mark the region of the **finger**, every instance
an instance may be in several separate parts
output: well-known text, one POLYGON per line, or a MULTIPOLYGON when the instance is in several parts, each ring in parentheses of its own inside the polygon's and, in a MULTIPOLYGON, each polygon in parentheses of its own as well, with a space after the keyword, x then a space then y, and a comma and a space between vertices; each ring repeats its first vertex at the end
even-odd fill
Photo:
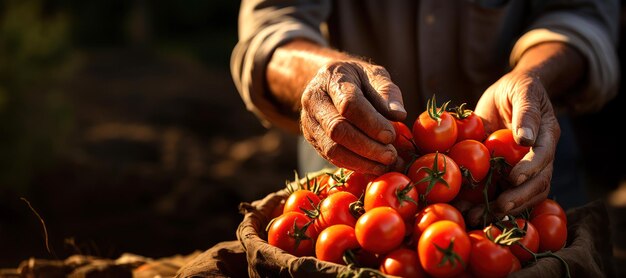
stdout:
POLYGON ((542 122, 537 139, 534 145, 526 155, 512 169, 509 175, 509 179, 517 186, 525 182, 528 178, 536 175, 540 171, 548 166, 554 159, 554 154, 560 133, 558 122, 553 115, 546 115, 542 122))
POLYGON ((344 75, 337 80, 332 80, 328 87, 328 94, 332 100, 337 112, 344 117, 371 138, 385 144, 389 144, 393 142, 395 138, 395 132, 391 123, 377 111, 363 94, 361 90, 356 84, 361 84, 344 75))
POLYGON ((322 93, 317 98, 319 101, 312 105, 316 108, 312 110, 310 116, 321 126, 321 131, 325 133, 328 138, 355 153, 365 158, 387 165, 391 165, 395 163, 397 158, 397 153, 391 144, 384 145, 372 139, 356 128, 349 120, 338 113, 329 96, 322 93))
MULTIPOLYGON (((492 214, 487 216, 487 221, 490 222, 494 221, 496 219, 502 219, 506 215, 519 215, 524 212, 525 209, 532 207, 547 198, 549 191, 549 187, 545 191, 532 197, 527 203, 527 205, 512 209, 506 213, 498 210, 495 202, 491 202, 490 206, 492 209, 492 214)), ((483 218, 485 204, 480 204, 471 208, 467 213, 467 222, 469 226, 476 226, 480 225, 483 218)))
POLYGON ((518 144, 526 146, 532 146, 538 133, 542 117, 540 109, 545 104, 546 98, 545 88, 538 82, 534 82, 533 79, 528 79, 521 82, 530 83, 516 86, 512 91, 511 102, 512 109, 511 130, 513 131, 514 139, 518 144))
POLYGON ((366 76, 360 80, 362 80, 362 87, 366 97, 368 98, 376 109, 388 119, 394 121, 401 121, 405 119, 407 115, 403 102, 402 94, 398 86, 392 82, 389 74, 382 66, 373 66, 366 69, 366 76))
POLYGON ((529 206, 529 202, 536 196, 544 194, 546 197, 550 187, 550 181, 552 176, 553 166, 550 162, 542 171, 522 184, 518 186, 511 187, 500 194, 496 201, 496 209, 500 212, 507 214, 513 211, 523 210, 529 206))
POLYGON ((451 204, 456 208, 464 215, 474 206, 474 204, 468 201, 464 200, 460 200, 456 199, 458 200, 454 200, 451 204))
POLYGON ((358 155, 332 140, 325 134, 320 125, 316 120, 305 113, 303 113, 301 119, 301 123, 306 140, 310 142, 320 155, 336 166, 368 174, 380 175, 386 172, 388 168, 388 166, 375 162, 358 155))

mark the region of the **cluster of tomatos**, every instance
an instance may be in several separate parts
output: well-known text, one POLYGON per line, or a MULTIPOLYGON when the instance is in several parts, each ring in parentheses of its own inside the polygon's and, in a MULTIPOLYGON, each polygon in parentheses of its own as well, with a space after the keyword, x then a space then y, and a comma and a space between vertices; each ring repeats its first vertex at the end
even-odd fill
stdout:
MULTIPOLYGON (((511 131, 506 129, 496 131, 487 136, 481 119, 462 105, 450 111, 446 110, 447 103, 438 108, 434 96, 427 107, 414 123, 412 133, 404 123, 394 122, 397 136, 394 145, 402 158, 410 162, 405 173, 390 172, 377 177, 344 169, 303 179, 296 178, 298 190, 292 190, 288 198, 277 208, 267 229, 269 243, 297 256, 314 256, 323 261, 376 269, 371 271, 405 277, 505 277, 533 260, 543 256, 551 256, 565 245, 567 234, 565 213, 558 203, 549 199, 540 203, 524 216, 512 217, 492 223, 481 229, 467 231, 463 215, 449 202, 461 200, 477 204, 491 201, 505 187, 508 171, 523 158, 530 148, 515 144, 511 131)), ((490 213, 487 204, 484 215, 490 213)))

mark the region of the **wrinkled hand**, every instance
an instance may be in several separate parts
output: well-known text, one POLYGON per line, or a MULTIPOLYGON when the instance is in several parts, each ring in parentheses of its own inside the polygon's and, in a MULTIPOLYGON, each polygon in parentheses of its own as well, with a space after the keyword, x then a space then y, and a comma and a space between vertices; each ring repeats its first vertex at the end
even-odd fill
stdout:
POLYGON ((391 144, 395 138, 394 128, 388 120, 401 121, 406 117, 400 90, 391 80, 387 71, 382 67, 359 61, 335 61, 321 68, 307 86, 301 98, 301 127, 303 135, 324 158, 337 166, 366 173, 379 175, 393 168, 398 161, 398 156, 395 149, 391 144))
MULTIPOLYGON (((532 146, 529 153, 511 170, 509 177, 512 187, 502 193, 491 207, 498 217, 507 214, 517 214, 546 198, 549 192, 553 169, 553 163, 556 147, 560 134, 560 128, 547 93, 540 79, 528 73, 512 71, 504 76, 485 91, 478 103, 474 112, 482 118, 488 132, 492 132, 498 129, 507 128, 512 130, 516 142, 521 145, 532 146)), ((468 213, 468 217, 471 224, 478 224, 485 206, 472 208, 468 213)))

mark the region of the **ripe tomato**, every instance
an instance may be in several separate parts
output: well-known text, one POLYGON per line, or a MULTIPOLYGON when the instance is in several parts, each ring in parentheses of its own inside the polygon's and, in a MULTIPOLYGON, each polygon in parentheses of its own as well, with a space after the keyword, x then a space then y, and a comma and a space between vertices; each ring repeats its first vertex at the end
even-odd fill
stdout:
POLYGON ((566 222, 557 215, 547 214, 542 214, 530 220, 531 222, 537 230, 539 237, 539 252, 550 251, 555 252, 564 247, 567 239, 567 227, 566 222))
POLYGON ((464 229, 455 222, 447 220, 443 220, 434 223, 427 228, 422 235, 419 240, 417 248, 421 264, 424 270, 430 275, 436 277, 453 277, 462 273, 469 260, 471 245, 470 240, 464 229))
POLYGON ((411 180, 403 174, 395 172, 389 172, 373 180, 367 188, 363 201, 365 210, 368 211, 376 207, 387 206, 392 208, 398 212, 403 219, 409 219, 415 216, 418 209, 417 203, 418 195, 417 191, 411 183, 411 180))
POLYGON ((315 220, 315 227, 317 231, 321 231, 330 226, 340 224, 345 224, 354 228, 357 218, 351 207, 352 204, 358 201, 357 197, 350 193, 346 192, 337 192, 337 193, 330 195, 320 202, 318 214, 315 220))
POLYGON ((469 263, 469 266, 474 275, 478 277, 506 277, 511 272, 513 261, 515 257, 507 247, 495 243, 483 236, 476 236, 476 234, 470 234, 470 238, 472 243, 471 252, 469 263))
POLYGON ((313 227, 308 226, 311 220, 303 213, 295 212, 288 212, 276 218, 275 217, 268 230, 268 243, 273 246, 275 246, 295 256, 304 256, 313 255, 313 248, 317 235, 313 227))
MULTIPOLYGON (((457 199, 462 200, 469 202, 473 204, 481 204, 485 203, 484 198, 483 191, 487 180, 484 180, 473 186, 469 184, 462 184, 460 191, 457 196, 457 199)), ((487 194, 489 202, 495 198, 496 190, 496 184, 493 180, 487 189, 487 194)))
POLYGON ((462 103, 458 108, 457 106, 451 114, 455 119, 458 131, 457 142, 464 140, 469 139, 480 141, 484 140, 486 135, 482 119, 471 110, 465 108, 466 103, 462 103))
POLYGON ((388 207, 377 207, 365 212, 358 220, 355 226, 357 240, 364 250, 380 254, 384 254, 398 247, 402 242, 405 232, 404 222, 400 214, 393 209, 388 207))
POLYGON ((401 277, 416 278, 425 277, 424 271, 422 270, 417 252, 409 249, 403 248, 399 248, 387 254, 383 259, 379 269, 382 273, 401 277))
POLYGON ((513 135, 511 130, 507 129, 501 129, 494 132, 485 140, 484 144, 490 152, 492 157, 504 157, 505 161, 511 166, 515 166, 529 151, 530 147, 518 145, 514 140, 513 135))
POLYGON ((565 212, 561 206, 555 201, 550 199, 546 199, 533 207, 530 216, 531 221, 536 217, 543 214, 548 214, 555 215, 562 219, 567 224, 567 218, 565 212))
POLYGON ((454 207, 446 203, 436 203, 428 206, 418 213, 415 218, 415 222, 412 236, 415 241, 418 242, 420 237, 427 228, 432 224, 438 221, 445 220, 449 220, 454 222, 458 224, 461 228, 465 229, 466 228, 464 219, 461 213, 454 207))
POLYGON ((392 121, 393 126, 396 134, 396 138, 392 144, 396 149, 399 156, 403 158, 404 160, 409 161, 411 160, 412 156, 416 155, 417 150, 415 148, 413 135, 411 131, 404 123, 400 122, 396 122, 392 121))
POLYGON ((332 175, 328 182, 328 195, 333 194, 337 192, 343 191, 348 192, 354 195, 359 198, 363 195, 367 186, 371 180, 375 178, 375 176, 353 171, 340 168, 336 173, 332 175))
POLYGON ((474 140, 465 140, 457 143, 451 148, 448 154, 457 164, 463 172, 465 184, 469 183, 472 184, 483 180, 486 176, 490 167, 490 154, 488 149, 481 142, 474 140))
POLYGON ((340 264, 345 264, 343 257, 346 252, 359 248, 360 246, 356 239, 354 228, 343 224, 331 226, 323 230, 319 235, 315 245, 315 253, 317 258, 324 261, 340 264))
POLYGON ((420 157, 412 163, 408 171, 408 177, 414 182, 419 194, 424 195, 427 202, 432 203, 445 203, 451 201, 459 193, 462 177, 460 170, 456 163, 449 157, 443 154, 435 153, 431 153, 420 157))
POLYGON ((521 269, 521 264, 519 260, 514 255, 512 259, 511 269, 509 273, 510 274, 515 272, 521 269))
POLYGON ((304 182, 301 183, 301 188, 317 193, 320 200, 325 198, 328 194, 327 195, 328 187, 329 175, 324 173, 313 177, 306 177, 304 182))
MULTIPOLYGON (((520 241, 517 242, 520 244, 522 244, 527 248, 533 252, 537 253, 539 246, 539 235, 534 225, 527 221, 518 217, 515 221, 518 228, 523 229, 527 223, 526 235, 522 237, 520 241)), ((510 245, 511 252, 518 258, 521 263, 527 262, 533 258, 533 256, 517 244, 510 245)), ((513 224, 508 221, 507 225, 511 226, 513 224)))
POLYGON ((445 111, 449 102, 446 102, 443 106, 438 109, 436 105, 435 95, 428 102, 426 111, 421 114, 414 123, 413 128, 413 137, 418 148, 421 153, 443 152, 447 150, 456 142, 458 133, 456 123, 454 119, 449 113, 445 111))
POLYGON ((316 194, 311 191, 307 190, 297 190, 290 195, 287 199, 284 205, 283 212, 284 213, 291 211, 300 212, 304 210, 315 210, 320 202, 319 198, 316 194))

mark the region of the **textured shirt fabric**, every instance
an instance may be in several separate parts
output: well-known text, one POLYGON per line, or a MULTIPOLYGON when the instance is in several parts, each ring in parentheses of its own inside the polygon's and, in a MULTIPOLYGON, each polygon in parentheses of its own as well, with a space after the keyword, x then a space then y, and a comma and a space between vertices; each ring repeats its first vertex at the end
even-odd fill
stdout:
POLYGON ((440 0, 402 1, 350 0, 332 1, 242 0, 239 18, 239 40, 231 58, 231 69, 234 81, 248 110, 252 111, 267 126, 272 125, 295 131, 299 130, 297 120, 284 115, 273 102, 266 85, 265 70, 273 52, 278 46, 297 38, 302 38, 365 58, 385 67, 401 90, 408 113, 408 122, 412 122, 424 108, 425 99, 436 93, 439 99, 468 102, 472 108, 484 90, 514 66, 526 49, 543 42, 565 42, 577 49, 585 58, 588 64, 584 85, 569 93, 561 105, 574 112, 584 112, 597 110, 617 93, 618 64, 614 47, 617 39, 619 1, 569 0, 440 0))

